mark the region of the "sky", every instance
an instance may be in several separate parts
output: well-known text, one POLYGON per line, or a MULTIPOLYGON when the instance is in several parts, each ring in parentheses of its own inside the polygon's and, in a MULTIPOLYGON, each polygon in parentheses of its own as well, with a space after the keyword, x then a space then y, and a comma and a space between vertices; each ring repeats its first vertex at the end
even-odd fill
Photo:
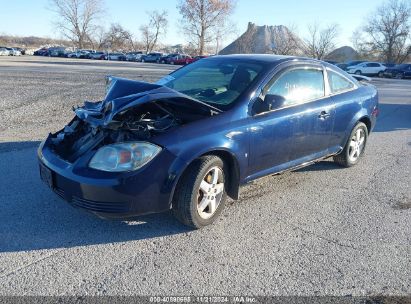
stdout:
MULTIPOLYGON (((235 26, 234 34, 226 39, 225 44, 229 43, 246 30, 248 22, 252 22, 258 25, 293 25, 301 37, 307 34, 307 24, 316 22, 324 26, 331 23, 337 23, 340 27, 340 33, 337 46, 351 45, 351 38, 353 31, 364 23, 365 18, 373 12, 385 0, 237 0, 236 8, 231 18, 235 26)), ((103 26, 108 28, 111 23, 119 23, 125 28, 130 31, 138 38, 140 25, 148 22, 147 12, 157 9, 168 11, 169 24, 167 34, 161 41, 166 44, 176 44, 185 42, 184 36, 181 32, 178 22, 180 18, 177 8, 177 0, 105 0, 106 13, 101 22, 103 26)), ((53 28, 53 21, 56 17, 50 9, 51 0, 20 0, 16 1, 0 0, 0 34, 57 38, 63 37, 53 28)))

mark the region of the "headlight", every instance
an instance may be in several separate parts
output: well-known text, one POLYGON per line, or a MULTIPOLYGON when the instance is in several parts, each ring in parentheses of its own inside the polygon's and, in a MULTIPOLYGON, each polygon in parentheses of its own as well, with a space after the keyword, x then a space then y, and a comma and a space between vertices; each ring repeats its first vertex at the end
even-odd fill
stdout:
POLYGON ((89 163, 89 167, 97 170, 113 172, 120 172, 137 170, 149 162, 161 151, 161 147, 155 145, 150 143, 142 142, 131 142, 129 143, 123 143, 108 145, 103 147, 98 150, 89 163))

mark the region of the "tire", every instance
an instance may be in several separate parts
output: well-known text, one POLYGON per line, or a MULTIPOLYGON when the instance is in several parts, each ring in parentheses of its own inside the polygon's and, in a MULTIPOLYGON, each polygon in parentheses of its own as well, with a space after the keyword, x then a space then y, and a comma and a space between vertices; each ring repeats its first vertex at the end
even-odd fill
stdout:
POLYGON ((333 157, 334 161, 338 164, 344 167, 351 167, 357 164, 362 156, 363 156, 368 138, 368 129, 366 125, 362 122, 358 122, 350 134, 350 136, 344 148, 341 153, 333 157))
POLYGON ((170 64, 173 65, 175 64, 174 61, 171 61, 170 64))
POLYGON ((140 61, 143 63, 145 63, 145 60, 143 59, 140 61))
POLYGON ((396 79, 403 79, 404 77, 404 73, 397 73, 395 76, 396 79))
POLYGON ((381 70, 378 74, 379 79, 380 78, 383 78, 384 76, 384 72, 382 71, 381 70))
POLYGON ((362 75, 362 72, 359 70, 358 70, 354 72, 356 73, 354 74, 358 75, 362 75))
POLYGON ((224 162, 217 156, 208 155, 195 160, 187 169, 183 174, 178 183, 173 199, 173 212, 176 218, 181 222, 186 225, 196 229, 209 225, 217 218, 224 208, 226 197, 224 167, 224 162))

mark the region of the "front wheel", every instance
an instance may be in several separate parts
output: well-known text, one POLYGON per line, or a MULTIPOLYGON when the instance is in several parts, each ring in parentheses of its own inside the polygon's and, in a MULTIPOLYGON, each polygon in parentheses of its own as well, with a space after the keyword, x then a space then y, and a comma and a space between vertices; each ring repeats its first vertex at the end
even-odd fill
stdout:
POLYGON ((358 70, 354 73, 357 75, 361 75, 363 73, 359 70, 358 70))
POLYGON ((364 153, 368 137, 368 130, 366 125, 359 121, 352 131, 348 140, 342 152, 333 158, 336 163, 344 167, 350 167, 355 165, 359 162, 360 158, 364 153))
POLYGON ((194 161, 188 168, 181 178, 178 184, 174 195, 173 204, 173 211, 177 219, 186 225, 197 229, 211 224, 223 210, 226 197, 225 186, 224 163, 218 156, 204 156, 194 161))

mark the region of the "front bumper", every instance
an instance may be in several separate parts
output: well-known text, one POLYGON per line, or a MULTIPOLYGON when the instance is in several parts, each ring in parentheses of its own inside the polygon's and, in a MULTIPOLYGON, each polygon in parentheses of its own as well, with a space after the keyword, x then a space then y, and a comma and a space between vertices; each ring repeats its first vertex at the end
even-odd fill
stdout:
POLYGON ((81 208, 94 213, 101 217, 108 218, 125 218, 148 213, 161 212, 170 209, 172 195, 178 174, 172 170, 185 165, 165 148, 150 163, 136 171, 120 173, 98 171, 87 167, 91 155, 85 155, 73 163, 69 163, 58 157, 50 148, 50 136, 39 146, 38 155, 40 170, 40 176, 55 193, 75 207, 81 208))

